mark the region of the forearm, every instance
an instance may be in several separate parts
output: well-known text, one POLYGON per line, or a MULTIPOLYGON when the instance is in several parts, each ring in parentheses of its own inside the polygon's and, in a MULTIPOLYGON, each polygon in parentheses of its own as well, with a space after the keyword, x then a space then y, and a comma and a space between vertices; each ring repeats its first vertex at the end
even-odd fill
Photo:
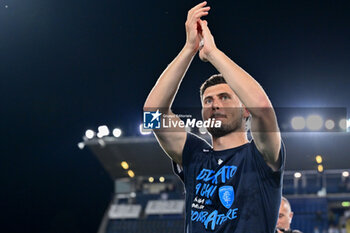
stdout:
POLYGON ((258 115, 262 112, 258 109, 267 108, 271 108, 272 106, 265 92, 258 82, 245 71, 240 67, 221 51, 217 49, 213 50, 208 57, 208 61, 223 75, 227 83, 231 87, 242 102, 247 108, 253 116, 258 115))
POLYGON ((151 91, 144 105, 144 109, 155 108, 166 108, 170 109, 171 106, 176 94, 182 80, 196 52, 190 49, 185 46, 178 55, 168 66, 163 72, 159 78, 157 82, 151 91))

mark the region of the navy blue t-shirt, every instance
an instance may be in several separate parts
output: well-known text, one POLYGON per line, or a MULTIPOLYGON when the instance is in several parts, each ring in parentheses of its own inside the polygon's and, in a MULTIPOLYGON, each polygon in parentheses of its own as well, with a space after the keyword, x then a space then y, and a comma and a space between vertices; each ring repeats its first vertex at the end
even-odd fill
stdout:
POLYGON ((187 133, 187 137, 182 156, 182 169, 174 163, 174 169, 183 181, 186 189, 186 208, 185 233, 201 233, 205 232, 228 233, 273 233, 276 226, 281 199, 282 189, 282 181, 285 157, 284 147, 282 142, 280 154, 281 164, 279 170, 274 172, 266 163, 264 159, 256 147, 253 140, 249 143, 230 149, 219 151, 214 151, 206 141, 191 133, 187 133))

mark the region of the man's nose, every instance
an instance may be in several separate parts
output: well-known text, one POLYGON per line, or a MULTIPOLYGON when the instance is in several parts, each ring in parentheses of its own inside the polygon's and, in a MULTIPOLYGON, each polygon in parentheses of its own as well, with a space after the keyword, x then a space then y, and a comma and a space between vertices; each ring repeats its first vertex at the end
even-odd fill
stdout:
POLYGON ((212 101, 212 109, 218 109, 222 107, 220 100, 216 98, 215 97, 212 101))
POLYGON ((278 217, 277 226, 281 225, 280 224, 280 219, 278 217))

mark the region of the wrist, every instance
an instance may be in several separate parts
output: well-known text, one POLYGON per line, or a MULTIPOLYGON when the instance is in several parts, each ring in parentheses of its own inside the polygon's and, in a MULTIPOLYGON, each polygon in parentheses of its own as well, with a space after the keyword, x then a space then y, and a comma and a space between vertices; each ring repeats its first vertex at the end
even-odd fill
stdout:
POLYGON ((209 52, 207 56, 207 60, 210 62, 211 62, 217 58, 215 57, 218 57, 219 56, 221 52, 218 48, 215 48, 209 52))
POLYGON ((182 51, 186 54, 188 54, 192 56, 195 56, 196 52, 197 54, 197 49, 195 49, 186 43, 183 48, 182 51))

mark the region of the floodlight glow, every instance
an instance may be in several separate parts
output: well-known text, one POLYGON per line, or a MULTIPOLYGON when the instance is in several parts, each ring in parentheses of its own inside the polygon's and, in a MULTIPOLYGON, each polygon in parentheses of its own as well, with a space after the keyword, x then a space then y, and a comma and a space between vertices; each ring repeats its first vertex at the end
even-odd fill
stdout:
POLYGON ((122 133, 121 129, 117 128, 115 128, 112 133, 113 133, 113 136, 116 137, 120 137, 122 133))
POLYGON ((93 130, 89 129, 87 131, 86 129, 85 135, 88 139, 92 139, 95 135, 95 132, 93 130))
POLYGON ((323 160, 321 155, 317 155, 316 157, 316 161, 318 164, 322 163, 322 159, 323 160))
POLYGON ((343 177, 349 177, 349 172, 347 171, 343 171, 342 174, 343 177))
POLYGON ((319 165, 318 166, 318 172, 322 173, 324 170, 323 165, 321 164, 319 165))
POLYGON ((165 178, 164 177, 160 177, 159 180, 162 184, 165 180, 165 178))
POLYGON ((292 124, 293 129, 297 130, 301 130, 305 128, 305 119, 303 117, 297 116, 299 117, 293 117, 291 121, 291 126, 292 124))
POLYGON ((135 192, 131 192, 130 195, 131 198, 135 198, 136 197, 136 193, 135 192))
POLYGON ((134 172, 132 170, 128 170, 128 175, 132 178, 135 176, 134 172))
POLYGON ((332 130, 335 126, 335 124, 333 120, 328 120, 325 122, 325 126, 328 130, 332 130))
POLYGON ((350 202, 348 201, 343 201, 342 204, 343 207, 350 207, 350 202))
POLYGON ((85 145, 83 142, 82 142, 78 143, 79 150, 80 148, 81 150, 84 149, 85 145))
POLYGON ((97 136, 100 138, 106 136, 108 136, 110 132, 109 131, 108 127, 105 125, 101 126, 98 127, 98 132, 97 136))
POLYGON ((307 127, 311 130, 317 130, 321 129, 322 125, 323 125, 323 121, 321 117, 318 115, 311 115, 307 117, 306 122, 307 127))
POLYGON ((143 124, 140 124, 139 126, 139 130, 142 135, 148 135, 152 133, 152 130, 150 129, 145 129, 143 128, 143 124))
POLYGON ((121 163, 122 168, 126 170, 129 169, 129 166, 127 162, 123 161, 121 163))
MULTIPOLYGON (((106 145, 105 141, 102 139, 98 139, 98 143, 101 147, 105 147, 106 145)), ((102 136, 98 134, 97 136, 100 137, 102 136)))
POLYGON ((345 119, 341 119, 339 122, 339 126, 342 130, 346 130, 347 126, 347 122, 349 122, 345 119))
POLYGON ((295 172, 294 175, 295 178, 299 178, 303 175, 299 172, 295 172))
POLYGON ((155 182, 154 181, 154 178, 153 177, 149 177, 148 181, 151 183, 155 182))
POLYGON ((206 128, 207 127, 200 127, 199 130, 200 133, 204 135, 205 134, 208 132, 206 128))

